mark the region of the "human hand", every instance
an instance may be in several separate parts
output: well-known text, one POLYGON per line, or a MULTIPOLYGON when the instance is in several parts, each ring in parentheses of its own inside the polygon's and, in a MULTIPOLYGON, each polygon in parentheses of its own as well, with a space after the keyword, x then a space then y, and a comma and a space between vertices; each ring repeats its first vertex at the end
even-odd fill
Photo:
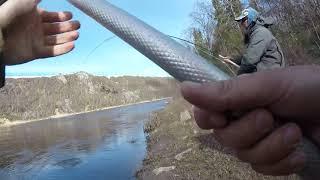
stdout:
POLYGON ((227 61, 231 61, 231 57, 227 56, 224 56, 220 55, 218 56, 222 59, 220 60, 227 61))
POLYGON ((227 57, 220 55, 219 56, 223 62, 224 61, 226 63, 232 64, 233 65, 238 68, 241 67, 233 61, 231 57, 227 56, 227 57))
POLYGON ((80 23, 77 21, 68 21, 73 18, 71 12, 48 12, 37 7, 38 0, 9 0, 1 6, 1 10, 5 10, 5 12, 10 12, 14 9, 13 18, 10 23, 3 23, 8 25, 4 26, 5 44, 3 48, 3 59, 5 65, 13 65, 25 63, 39 58, 43 58, 57 56, 70 52, 74 47, 74 42, 78 37, 79 35, 77 31, 80 27, 80 23))
POLYGON ((186 83, 182 84, 182 93, 187 100, 196 106, 195 111, 195 116, 197 124, 204 129, 215 129, 214 134, 218 141, 223 145, 234 149, 239 159, 252 165, 253 169, 261 173, 268 175, 287 175, 298 172, 304 167, 307 156, 296 147, 302 142, 302 135, 309 137, 320 148, 320 113, 319 109, 320 95, 320 67, 314 66, 298 66, 289 68, 244 75, 228 81, 206 84, 202 85, 186 83), (237 120, 229 122, 225 114, 231 111, 249 112, 237 120), (276 125, 275 120, 281 122, 281 125, 276 125))

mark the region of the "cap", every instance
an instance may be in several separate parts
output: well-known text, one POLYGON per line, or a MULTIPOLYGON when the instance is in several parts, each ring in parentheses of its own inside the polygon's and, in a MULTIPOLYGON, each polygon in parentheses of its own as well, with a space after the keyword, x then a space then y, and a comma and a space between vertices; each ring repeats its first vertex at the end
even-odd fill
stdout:
POLYGON ((236 21, 240 21, 244 18, 246 18, 249 14, 249 9, 245 9, 241 12, 240 16, 236 17, 235 20, 236 21))
POLYGON ((242 19, 247 17, 250 25, 253 22, 255 22, 259 15, 259 12, 254 9, 250 7, 245 9, 241 12, 240 16, 235 18, 235 21, 241 21, 242 19))

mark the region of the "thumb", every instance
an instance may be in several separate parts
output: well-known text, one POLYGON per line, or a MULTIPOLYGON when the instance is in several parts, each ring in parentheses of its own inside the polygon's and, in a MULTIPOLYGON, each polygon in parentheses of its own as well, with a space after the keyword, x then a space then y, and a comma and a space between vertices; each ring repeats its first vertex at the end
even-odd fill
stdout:
POLYGON ((281 98, 283 94, 287 91, 288 87, 288 83, 279 77, 281 73, 280 71, 275 71, 271 73, 266 72, 247 75, 240 76, 236 78, 230 80, 205 84, 197 84, 189 82, 184 82, 181 86, 181 90, 183 95, 186 100, 200 108, 211 111, 216 111, 221 112, 228 111, 251 110, 249 109, 264 107, 276 101, 281 98))
POLYGON ((0 6, 0 27, 4 28, 10 24, 16 17, 23 15, 30 12, 37 7, 38 3, 40 3, 41 0, 7 0, 5 3, 0 6))

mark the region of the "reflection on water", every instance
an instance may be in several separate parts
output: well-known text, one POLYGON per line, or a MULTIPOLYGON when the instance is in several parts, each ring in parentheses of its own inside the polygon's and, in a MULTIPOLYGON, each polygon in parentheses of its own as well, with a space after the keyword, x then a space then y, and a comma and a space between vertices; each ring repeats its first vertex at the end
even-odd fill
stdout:
POLYGON ((59 119, 53 119, 23 124, 11 127, 4 127, 0 128, 0 179, 62 179, 134 179, 134 174, 141 164, 146 152, 145 136, 143 132, 143 127, 144 121, 148 120, 150 113, 164 108, 166 104, 166 100, 155 102, 90 113, 59 119))

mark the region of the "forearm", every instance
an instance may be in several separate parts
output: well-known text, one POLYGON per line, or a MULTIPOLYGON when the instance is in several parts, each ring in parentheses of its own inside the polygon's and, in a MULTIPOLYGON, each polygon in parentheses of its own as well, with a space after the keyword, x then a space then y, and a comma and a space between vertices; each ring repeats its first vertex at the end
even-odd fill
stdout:
POLYGON ((250 64, 242 63, 244 57, 242 54, 241 56, 235 57, 233 60, 234 62, 238 64, 240 68, 239 69, 237 73, 238 75, 250 73, 256 72, 257 70, 256 66, 254 64, 250 64))

